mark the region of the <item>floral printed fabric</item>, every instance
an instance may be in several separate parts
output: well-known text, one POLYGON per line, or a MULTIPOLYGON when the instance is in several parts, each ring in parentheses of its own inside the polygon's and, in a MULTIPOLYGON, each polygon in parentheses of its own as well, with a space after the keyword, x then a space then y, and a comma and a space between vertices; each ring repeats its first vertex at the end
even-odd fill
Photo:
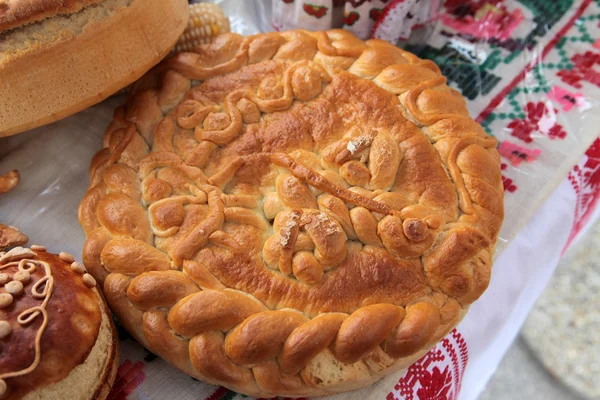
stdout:
POLYGON ((557 186, 599 134, 600 114, 600 75, 597 70, 600 59, 600 25, 600 2, 591 0, 559 0, 555 1, 533 0, 443 0, 441 15, 433 33, 426 42, 407 47, 420 56, 435 61, 447 77, 449 84, 461 92, 466 99, 471 115, 479 121, 489 134, 496 136, 500 143, 499 151, 501 155, 507 217, 503 226, 499 250, 505 247, 557 186), (511 218, 515 214, 521 218, 511 218))
POLYGON ((334 28, 342 28, 352 31, 358 38, 365 39, 373 37, 396 42, 402 39, 407 39, 413 29, 422 25, 436 18, 439 7, 439 0, 272 0, 273 12, 272 19, 274 29, 279 30, 297 29, 322 30, 334 28))

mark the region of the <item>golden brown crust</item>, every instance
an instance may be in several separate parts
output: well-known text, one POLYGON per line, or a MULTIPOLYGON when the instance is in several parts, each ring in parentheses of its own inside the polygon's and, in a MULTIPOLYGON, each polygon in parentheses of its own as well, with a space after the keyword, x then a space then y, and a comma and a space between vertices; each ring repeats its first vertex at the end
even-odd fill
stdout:
POLYGON ((115 381, 118 370, 120 358, 119 340, 116 327, 109 308, 101 291, 97 288, 96 290, 97 294, 102 300, 102 304, 103 312, 109 321, 111 333, 112 346, 110 346, 105 363, 106 366, 102 374, 98 376, 98 384, 93 394, 92 398, 98 400, 103 400, 107 398, 115 381))
POLYGON ((19 184, 20 180, 20 175, 18 170, 13 170, 5 174, 0 175, 0 194, 9 192, 15 188, 19 184))
POLYGON ((0 4, 0 32, 57 15, 61 15, 74 13, 89 5, 100 2, 102 0, 7 0, 3 0, 0 4))
POLYGON ((47 387, 67 379, 75 368, 86 364, 102 333, 103 348, 94 352, 94 357, 99 350, 103 356, 93 363, 100 364, 100 369, 90 368, 97 375, 89 379, 98 383, 91 387, 81 386, 102 398, 106 396, 106 389, 114 380, 118 355, 117 339, 108 308, 94 285, 86 281, 82 266, 73 262, 70 254, 62 252, 60 257, 46 252, 42 246, 32 246, 36 251, 17 247, 0 258, 0 271, 10 279, 3 279, 2 296, 11 296, 13 301, 0 307, 0 321, 9 327, 8 332, 1 338, 2 351, 0 355, 0 380, 5 391, 2 398, 10 399, 23 397, 30 393, 45 391, 47 387), (18 290, 13 287, 16 283, 20 284, 18 290))
POLYGON ((90 190, 80 205, 80 220, 86 232, 93 273, 102 280, 112 309, 141 342, 193 376, 252 396, 308 396, 327 394, 361 387, 416 360, 462 319, 471 303, 485 290, 491 271, 491 259, 503 216, 503 196, 496 142, 468 117, 464 100, 447 86, 436 65, 381 41, 360 41, 346 31, 313 32, 299 31, 263 34, 245 38, 232 34, 222 35, 213 44, 171 57, 139 82, 125 109, 119 110, 105 137, 105 147, 92 162, 90 190), (132 176, 117 164, 138 172, 135 180, 111 179, 111 175, 132 176))
MULTIPOLYGON (((42 31, 23 43, 23 48, 0 55, 0 90, 3 94, 0 99, 0 138, 58 120, 96 104, 140 77, 169 53, 186 25, 188 16, 188 3, 184 0, 132 0, 127 4, 117 8, 104 17, 92 19, 80 31, 67 25, 56 35, 56 40, 38 43, 38 36, 45 37, 42 31), (37 71, 36 79, 24 79, 24 74, 30 74, 32 65, 43 65, 47 67, 37 71)), ((53 7, 60 3, 68 8, 93 1, 47 1, 8 0, 9 7, 15 2, 15 7, 28 3, 47 3, 53 7)), ((0 2, 0 17, 2 14, 2 2, 0 2)))
POLYGON ((19 231, 17 227, 4 225, 0 223, 0 251, 16 246, 21 246, 27 243, 29 239, 26 235, 19 231))

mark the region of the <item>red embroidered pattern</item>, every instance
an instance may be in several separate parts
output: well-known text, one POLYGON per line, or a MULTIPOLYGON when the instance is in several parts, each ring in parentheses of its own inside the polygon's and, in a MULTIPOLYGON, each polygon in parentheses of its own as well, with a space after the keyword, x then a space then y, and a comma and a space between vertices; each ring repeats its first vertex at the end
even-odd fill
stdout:
POLYGON ((530 163, 536 160, 541 153, 541 149, 529 149, 510 142, 506 140, 499 145, 498 150, 499 154, 510 161, 511 165, 516 167, 520 165, 523 161, 530 163))
POLYGON ((466 2, 463 0, 447 0, 444 4, 447 12, 441 16, 441 20, 445 25, 454 29, 457 31, 485 41, 492 39, 506 40, 510 38, 517 27, 525 18, 520 8, 509 10, 502 2, 485 0, 481 0, 466 2))
MULTIPOLYGON (((503 174, 501 177, 503 182, 504 190, 509 192, 512 193, 516 191, 518 187, 514 184, 512 179, 508 178, 503 174)), ((501 165, 501 170, 506 170, 507 166, 507 164, 503 163, 501 165)))
POLYGON ((545 134, 551 139, 564 139, 566 136, 566 132, 562 126, 556 122, 556 114, 558 110, 555 109, 548 104, 540 101, 536 103, 530 102, 525 106, 524 110, 527 114, 526 119, 515 119, 508 124, 507 128, 512 130, 511 135, 527 143, 533 142, 532 133, 537 132, 545 134))
POLYGON ((126 400, 129 394, 135 391, 136 388, 144 381, 146 377, 143 370, 145 365, 141 360, 133 364, 131 360, 125 360, 118 368, 116 379, 111 391, 107 397, 107 400, 126 400))
POLYGON ((468 351, 466 342, 455 328, 451 333, 444 338, 440 343, 419 360, 410 366, 405 374, 395 386, 393 391, 388 394, 386 400, 453 400, 457 399, 465 369, 468 362, 468 351))
POLYGON ((582 88, 581 81, 586 81, 600 87, 600 73, 595 70, 594 68, 596 64, 600 64, 600 54, 591 51, 587 51, 584 53, 574 55, 571 59, 573 64, 573 68, 569 70, 562 70, 556 73, 561 79, 564 82, 577 88, 582 88))
POLYGON ((548 93, 547 96, 552 100, 559 103, 563 111, 570 111, 573 107, 577 107, 580 111, 584 111, 590 108, 591 106, 586 100, 582 93, 579 92, 575 93, 569 92, 569 91, 558 86, 554 86, 548 93))
POLYGON ((432 373, 424 370, 422 378, 420 380, 422 387, 417 390, 417 394, 418 398, 423 400, 428 399, 426 400, 448 399, 448 393, 451 388, 451 374, 449 374, 449 368, 447 365, 443 372, 440 371, 438 367, 434 367, 432 373))
POLYGON ((575 166, 569 174, 568 178, 572 185, 577 195, 577 200, 575 210, 574 222, 566 245, 562 253, 568 249, 572 242, 580 231, 586 225, 597 206, 600 198, 600 138, 597 138, 590 148, 586 152, 586 160, 581 166, 581 163, 575 166))

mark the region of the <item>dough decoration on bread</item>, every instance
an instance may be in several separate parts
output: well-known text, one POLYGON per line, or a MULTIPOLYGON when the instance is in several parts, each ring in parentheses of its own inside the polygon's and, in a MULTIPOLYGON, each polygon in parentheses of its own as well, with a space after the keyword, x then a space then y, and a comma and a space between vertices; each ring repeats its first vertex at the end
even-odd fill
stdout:
MULTIPOLYGON (((74 256, 63 252, 59 257, 46 253, 45 247, 34 245, 29 248, 16 247, 9 251, 0 253, 0 398, 21 398, 29 393, 66 378, 72 368, 83 362, 92 348, 101 323, 99 318, 100 308, 96 300, 98 295, 90 290, 96 287, 94 278, 85 272, 82 265, 73 261, 70 268, 65 260, 72 260, 74 256), (55 300, 56 272, 62 280, 62 293, 55 300), (72 341, 71 346, 64 344, 65 334, 72 341), (79 277, 80 283, 67 281, 75 276, 79 277), (75 304, 68 305, 61 303, 68 298, 75 304), (56 341, 63 341, 62 345, 56 345, 56 341), (66 349, 75 354, 65 354, 66 349), (68 270, 76 272, 73 277, 68 270)), ((109 330, 108 337, 112 336, 109 330)))
POLYGON ((103 286, 109 304, 124 325, 143 345, 192 376, 251 396, 317 396, 359 388, 413 363, 456 325, 488 285, 494 248, 503 218, 503 193, 497 142, 469 117, 463 97, 448 86, 436 65, 379 40, 360 41, 347 31, 333 30, 325 32, 292 31, 243 37, 233 34, 220 35, 213 43, 171 56, 136 84, 125 107, 118 108, 90 168, 90 187, 79 207, 79 219, 87 235, 83 256, 87 269, 103 286))
MULTIPOLYGON (((1 294, 3 300, 0 304, 0 309, 10 306, 15 298, 23 294, 26 286, 31 286, 29 290, 33 298, 40 301, 40 305, 28 308, 21 312, 17 318, 18 324, 24 327, 33 322, 36 318, 40 317, 42 322, 36 333, 34 348, 35 353, 33 362, 25 368, 15 371, 0 374, 0 397, 6 393, 7 387, 5 379, 25 375, 37 368, 41 357, 41 350, 40 341, 48 323, 48 315, 46 307, 52 295, 54 280, 49 264, 45 262, 28 259, 37 254, 29 249, 17 247, 0 257, 0 270, 4 271, 16 267, 17 269, 11 280, 7 274, 3 273, 8 279, 2 279, 5 292, 1 294), (38 268, 44 271, 43 277, 38 280, 34 284, 30 285, 31 276, 38 268)), ((11 327, 8 321, 1 321, 3 330, 0 334, 2 340, 11 334, 11 327)))

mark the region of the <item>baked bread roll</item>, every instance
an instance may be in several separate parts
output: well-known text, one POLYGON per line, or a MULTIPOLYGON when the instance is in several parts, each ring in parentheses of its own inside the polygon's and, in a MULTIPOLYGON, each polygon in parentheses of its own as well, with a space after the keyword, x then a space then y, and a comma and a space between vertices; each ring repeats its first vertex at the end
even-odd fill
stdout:
POLYGON ((171 50, 187 24, 188 5, 186 0, 0 0, 0 138, 58 120, 95 104, 137 79, 163 58, 171 50))
POLYGON ((92 159, 90 188, 79 206, 79 219, 87 235, 82 257, 91 274, 103 283, 107 301, 121 322, 144 346, 196 378, 256 397, 321 395, 361 388, 389 373, 409 366, 456 326, 489 283, 493 253, 503 218, 503 191, 497 142, 470 118, 462 96, 449 87, 437 66, 380 40, 362 41, 342 29, 323 32, 292 31, 243 37, 233 34, 220 35, 213 43, 170 57, 137 83, 125 107, 118 108, 104 138, 104 148, 92 159))
POLYGON ((115 378, 118 365, 118 345, 116 331, 108 308, 96 286, 96 280, 68 253, 50 254, 41 245, 28 248, 17 247, 0 255, 0 399, 82 399, 106 399, 115 378))
POLYGON ((0 195, 11 191, 19 184, 20 180, 20 175, 18 170, 13 170, 5 174, 0 175, 0 195))
POLYGON ((29 241, 29 238, 24 234, 15 226, 8 226, 0 223, 0 251, 17 246, 21 246, 25 244, 29 241))

